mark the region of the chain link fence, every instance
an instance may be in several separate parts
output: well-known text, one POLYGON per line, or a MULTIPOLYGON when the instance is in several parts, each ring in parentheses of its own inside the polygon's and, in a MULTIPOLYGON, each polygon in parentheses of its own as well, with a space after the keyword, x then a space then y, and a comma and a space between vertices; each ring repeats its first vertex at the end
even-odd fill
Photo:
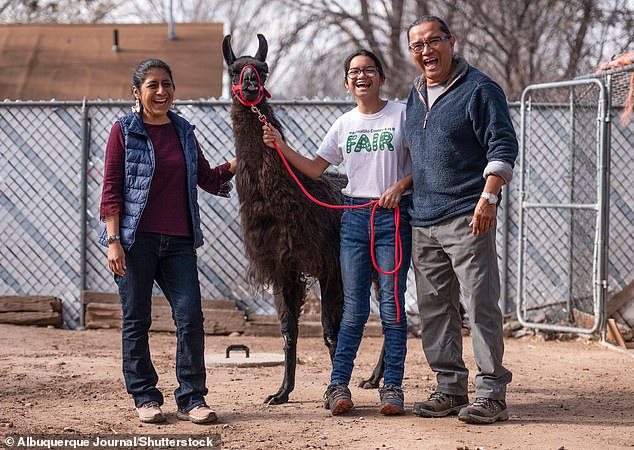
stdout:
MULTIPOLYGON (((83 324, 82 290, 113 292, 117 288, 107 268, 105 249, 96 243, 103 226, 99 219, 105 145, 112 125, 117 118, 129 111, 130 103, 121 101, 82 102, 0 102, 0 266, 0 295, 55 295, 63 300, 65 325, 72 329, 83 324)), ((239 307, 258 313, 274 313, 274 306, 269 292, 253 292, 248 283, 238 215, 239 206, 236 194, 230 199, 217 198, 200 191, 199 198, 205 245, 198 250, 201 290, 205 298, 226 298, 234 300, 239 307)), ((622 287, 632 277, 629 265, 633 221, 630 174, 633 133, 631 124, 624 128, 614 127, 613 136, 613 193, 611 227, 611 287, 622 287)), ((322 138, 336 118, 352 106, 345 100, 306 101, 273 101, 276 113, 286 129, 286 136, 291 146, 308 155, 314 154, 322 138)), ((212 166, 223 163, 235 154, 229 113, 230 101, 210 100, 206 101, 176 101, 175 110, 197 126, 196 132, 204 153, 212 166)), ((498 224, 498 243, 502 281, 502 305, 505 312, 515 311, 518 225, 517 220, 517 190, 515 181, 504 189, 498 224)), ((540 133, 546 147, 557 156, 561 142, 558 127, 549 125, 540 133)), ((557 179, 560 164, 551 159, 539 167, 544 179, 557 179)), ((417 314, 413 274, 409 273, 407 300, 408 313, 417 314)), ((514 126, 519 130, 520 109, 518 104, 510 104, 514 126)), ((536 258, 569 259, 570 253, 555 252, 551 255, 532 255, 536 258)), ((579 217, 579 235, 590 232, 583 217, 579 217)), ((584 171, 592 171, 592 161, 576 161, 584 171)), ((545 124, 555 119, 551 112, 545 111, 542 120, 545 124)), ((544 295, 537 303, 552 301, 556 297, 544 295)))
MULTIPOLYGON (((633 178, 634 168, 634 116, 632 112, 632 104, 634 100, 634 65, 626 68, 604 73, 599 77, 606 85, 610 94, 611 117, 610 156, 610 188, 609 239, 608 275, 608 293, 617 293, 634 281, 634 267, 632 263, 634 256, 634 186, 633 178)), ((621 317, 621 313, 617 311, 613 316, 624 324, 629 322, 621 317)))
POLYGON ((561 331, 593 332, 603 324, 606 302, 611 292, 618 292, 631 282, 634 275, 631 266, 634 231, 631 172, 634 167, 631 156, 634 145, 632 121, 621 120, 634 74, 634 66, 627 71, 621 70, 567 82, 529 86, 523 95, 522 152, 520 171, 522 180, 514 207, 518 207, 519 237, 516 241, 520 247, 515 275, 518 292, 514 296, 520 300, 520 318, 539 328, 561 331), (587 322, 589 315, 594 320, 593 326, 587 322))
POLYGON ((597 310, 594 291, 598 277, 596 260, 606 233, 600 222, 602 214, 599 208, 605 177, 597 170, 601 167, 605 153, 603 142, 605 127, 605 91, 603 85, 595 80, 584 80, 572 83, 554 83, 532 86, 525 90, 522 101, 521 154, 520 162, 519 211, 520 249, 518 265, 518 286, 522 317, 533 323, 546 321, 542 315, 547 314, 548 322, 574 322, 573 311, 580 311, 593 315, 597 310), (527 318, 537 314, 541 316, 540 320, 527 318))

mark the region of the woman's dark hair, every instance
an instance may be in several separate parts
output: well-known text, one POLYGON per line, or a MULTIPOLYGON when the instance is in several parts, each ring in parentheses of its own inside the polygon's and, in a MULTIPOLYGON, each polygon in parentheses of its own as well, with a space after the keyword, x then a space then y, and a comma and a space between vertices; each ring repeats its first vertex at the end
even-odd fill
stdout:
POLYGON ((361 49, 354 52, 347 57, 344 63, 344 80, 348 79, 347 78, 347 73, 350 67, 351 60, 358 56, 364 56, 368 57, 372 59, 379 73, 381 79, 385 79, 385 75, 383 67, 381 61, 372 51, 361 49))
POLYGON ((426 15, 417 19, 409 25, 407 32, 407 38, 409 44, 409 32, 413 27, 423 23, 430 22, 436 22, 440 24, 441 31, 447 36, 451 36, 451 33, 447 24, 444 20, 436 16, 430 15, 426 15))
POLYGON ((173 87, 175 87, 171 70, 168 64, 163 61, 159 59, 154 58, 150 58, 142 61, 137 65, 132 75, 132 81, 137 90, 141 91, 141 86, 145 80, 149 71, 153 69, 160 69, 165 70, 168 74, 173 87))

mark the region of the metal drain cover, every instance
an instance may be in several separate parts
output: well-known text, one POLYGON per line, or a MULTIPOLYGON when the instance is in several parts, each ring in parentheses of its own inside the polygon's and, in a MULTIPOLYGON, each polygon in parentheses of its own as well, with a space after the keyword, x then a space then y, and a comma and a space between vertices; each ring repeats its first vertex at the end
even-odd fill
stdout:
POLYGON ((205 354, 205 363, 207 367, 267 367, 271 366, 284 365, 285 358, 283 354, 265 353, 252 353, 247 346, 239 344, 227 346, 225 353, 209 354, 205 354))

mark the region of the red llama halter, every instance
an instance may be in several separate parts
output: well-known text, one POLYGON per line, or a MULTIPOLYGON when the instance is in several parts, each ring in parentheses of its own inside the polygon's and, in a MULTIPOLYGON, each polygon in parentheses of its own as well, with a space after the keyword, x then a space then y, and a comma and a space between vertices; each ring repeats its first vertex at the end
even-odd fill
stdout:
POLYGON ((270 98, 271 96, 262 84, 260 76, 256 68, 252 65, 246 65, 242 70, 240 74, 239 84, 232 86, 232 92, 241 104, 245 106, 250 107, 257 105, 263 98, 263 97, 270 98), (257 77, 258 81, 258 95, 253 102, 249 102, 244 96, 242 88, 243 77, 245 72, 247 68, 253 69, 257 77))

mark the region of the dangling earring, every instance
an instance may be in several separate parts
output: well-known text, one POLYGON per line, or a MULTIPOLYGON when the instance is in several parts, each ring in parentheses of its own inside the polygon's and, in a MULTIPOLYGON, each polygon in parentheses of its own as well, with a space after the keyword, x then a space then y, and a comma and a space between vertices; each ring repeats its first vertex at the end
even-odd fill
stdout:
POLYGON ((139 100, 137 97, 135 100, 135 105, 131 107, 132 112, 137 113, 140 111, 140 105, 139 100))

